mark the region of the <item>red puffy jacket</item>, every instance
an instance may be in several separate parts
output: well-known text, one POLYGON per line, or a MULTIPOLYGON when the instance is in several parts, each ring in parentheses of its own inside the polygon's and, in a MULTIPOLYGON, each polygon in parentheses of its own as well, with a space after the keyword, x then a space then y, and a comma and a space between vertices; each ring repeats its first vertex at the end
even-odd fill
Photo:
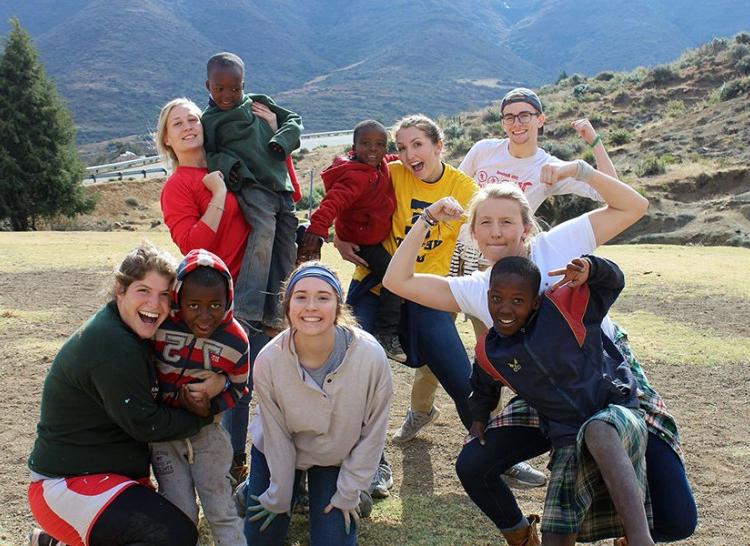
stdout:
POLYGON ((312 215, 307 231, 326 239, 330 225, 335 221, 335 229, 339 239, 360 245, 373 245, 382 242, 391 231, 391 219, 395 209, 395 196, 385 157, 377 169, 367 164, 357 161, 350 153, 346 156, 336 157, 333 163, 321 172, 326 193, 318 208, 312 215))

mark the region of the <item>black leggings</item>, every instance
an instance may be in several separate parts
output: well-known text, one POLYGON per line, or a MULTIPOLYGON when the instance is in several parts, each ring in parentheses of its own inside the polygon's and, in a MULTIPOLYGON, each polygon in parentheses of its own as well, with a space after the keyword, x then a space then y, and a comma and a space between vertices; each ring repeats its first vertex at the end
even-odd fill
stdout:
POLYGON ((144 486, 135 485, 128 488, 114 499, 96 520, 91 531, 89 542, 90 546, 196 546, 198 535, 196 527, 187 515, 156 492, 144 486))

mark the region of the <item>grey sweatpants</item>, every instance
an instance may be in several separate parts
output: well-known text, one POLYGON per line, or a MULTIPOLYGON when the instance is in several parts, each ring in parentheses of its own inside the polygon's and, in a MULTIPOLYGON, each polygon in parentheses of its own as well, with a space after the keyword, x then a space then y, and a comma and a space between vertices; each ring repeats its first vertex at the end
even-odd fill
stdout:
POLYGON ((196 491, 200 499, 204 514, 210 525, 215 544, 235 546, 246 542, 243 530, 244 522, 238 515, 232 495, 232 490, 229 474, 233 453, 228 434, 219 423, 213 423, 202 428, 199 433, 187 439, 167 442, 151 443, 153 471, 158 483, 160 493, 184 512, 198 525, 198 507, 196 501, 196 491))

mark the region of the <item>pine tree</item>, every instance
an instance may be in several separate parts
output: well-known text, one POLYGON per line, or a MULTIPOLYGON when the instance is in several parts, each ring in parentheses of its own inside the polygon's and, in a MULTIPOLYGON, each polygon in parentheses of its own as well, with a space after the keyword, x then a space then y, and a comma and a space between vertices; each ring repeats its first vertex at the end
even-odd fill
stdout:
POLYGON ((60 214, 70 217, 90 211, 96 200, 86 196, 81 183, 85 170, 75 147, 75 129, 71 116, 58 94, 54 83, 47 77, 29 36, 21 27, 17 18, 10 20, 11 28, 0 62, 0 220, 8 219, 14 230, 27 230, 35 227, 40 218, 50 218, 60 214))

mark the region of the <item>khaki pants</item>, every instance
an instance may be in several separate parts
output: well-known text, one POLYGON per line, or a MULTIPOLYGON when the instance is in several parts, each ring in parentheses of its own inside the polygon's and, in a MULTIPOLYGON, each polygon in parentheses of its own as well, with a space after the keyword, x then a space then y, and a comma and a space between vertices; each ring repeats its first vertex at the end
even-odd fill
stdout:
MULTIPOLYGON (((411 409, 417 412, 426 413, 430 412, 434 404, 435 396, 439 383, 437 379, 427 366, 423 366, 415 370, 411 393, 411 409)), ((475 335, 475 339, 478 339, 487 329, 483 322, 475 317, 469 316, 475 335)))

